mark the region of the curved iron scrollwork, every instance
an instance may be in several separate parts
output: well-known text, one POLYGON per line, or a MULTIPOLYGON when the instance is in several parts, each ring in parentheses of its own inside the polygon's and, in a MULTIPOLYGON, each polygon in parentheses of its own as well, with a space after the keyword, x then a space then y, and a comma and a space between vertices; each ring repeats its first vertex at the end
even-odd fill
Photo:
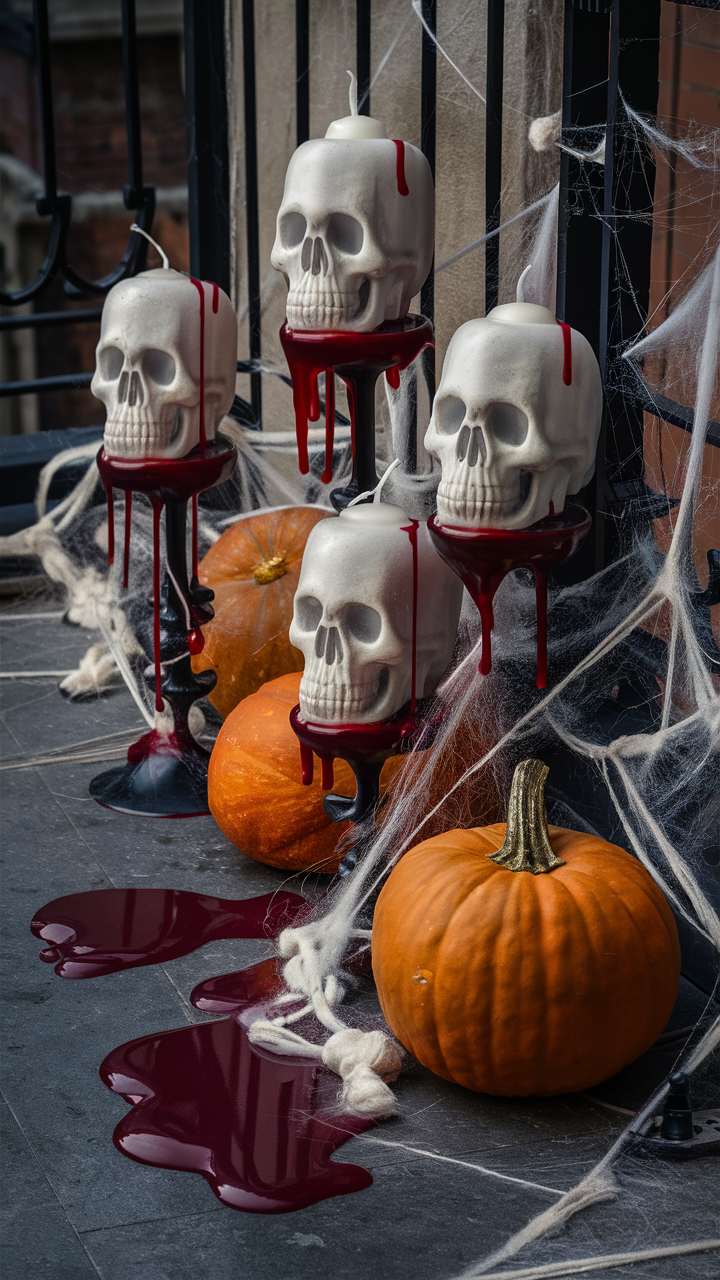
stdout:
MULTIPOLYGON (((48 13, 48 0, 34 0, 35 38, 45 191, 36 200, 38 216, 52 217, 51 232, 46 253, 37 275, 33 281, 14 292, 0 291, 0 301, 3 305, 16 306, 34 299, 44 291, 60 270, 65 278, 64 292, 69 296, 102 295, 121 279, 134 275, 146 267, 148 242, 136 232, 131 233, 127 249, 111 272, 96 281, 85 280, 67 260, 67 238, 71 221, 72 196, 58 191, 48 13)), ((124 189, 125 208, 136 213, 135 221, 142 230, 151 232, 155 210, 155 188, 143 184, 138 78, 135 0, 122 0, 122 18, 129 180, 124 189)))

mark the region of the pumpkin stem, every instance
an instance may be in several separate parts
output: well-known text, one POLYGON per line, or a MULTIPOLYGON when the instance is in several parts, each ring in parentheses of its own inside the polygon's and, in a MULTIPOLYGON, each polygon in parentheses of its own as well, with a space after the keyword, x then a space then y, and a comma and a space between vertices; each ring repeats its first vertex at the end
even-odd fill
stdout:
POLYGON ((549 769, 541 760, 529 758, 519 763, 515 770, 511 787, 505 840, 498 853, 485 855, 493 862, 514 872, 527 871, 537 875, 549 872, 565 864, 553 851, 549 837, 544 792, 544 786, 549 769))
POLYGON ((253 570, 253 578, 258 585, 266 585, 276 580, 287 573, 288 569, 285 557, 282 555, 276 555, 260 562, 253 570))

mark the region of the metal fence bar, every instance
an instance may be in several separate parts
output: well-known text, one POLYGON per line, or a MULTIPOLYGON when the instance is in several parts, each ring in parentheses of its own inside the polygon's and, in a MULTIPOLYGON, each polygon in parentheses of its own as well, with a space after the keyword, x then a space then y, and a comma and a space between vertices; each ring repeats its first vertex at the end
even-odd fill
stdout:
POLYGON ((38 328, 59 325, 99 322, 102 314, 100 308, 90 310, 77 310, 41 312, 0 317, 0 331, 13 330, 28 328, 38 328))
MULTIPOLYGON (((488 236, 499 228, 502 178, 502 126, 505 0, 488 0, 487 17, 485 167, 485 231, 488 236)), ((485 314, 497 305, 499 289, 499 236, 495 235, 485 243, 485 314)))
POLYGON ((371 51, 371 0, 356 0, 356 72, 358 84, 358 112, 370 116, 371 51))
POLYGON ((5 383, 0 385, 0 398, 60 390, 89 388, 93 375, 93 371, 44 377, 30 380, 5 383))
MULTIPOLYGON (((423 25, 421 51, 421 148, 428 161, 434 181, 436 166, 436 149, 437 57, 435 41, 423 25)), ((429 274, 421 290, 421 314, 434 323, 434 256, 429 274)), ((435 392, 435 348, 427 348, 421 355, 423 371, 431 402, 435 392)), ((437 24, 437 9, 436 0, 422 0, 422 15, 429 32, 435 35, 437 24)))
POLYGON ((309 4, 309 0, 296 0, 295 7, 296 73, 296 146, 300 146, 309 139, 309 4))
POLYGON ((124 195, 126 208, 137 208, 142 199, 143 176, 140 107, 137 56, 137 41, 135 0, 122 0, 123 22, 123 63, 124 69, 127 127, 129 180, 125 188, 124 195))
MULTIPOLYGON (((259 267, 259 231, 256 86, 254 16, 254 0, 243 0, 242 9, 245 149, 246 215, 248 294, 249 353, 252 364, 261 359, 261 309, 259 267)), ((250 375, 252 413, 259 429, 262 425, 262 397, 261 374, 256 368, 250 375)))
POLYGON ((230 217, 228 123, 225 60, 225 0, 184 0, 186 118, 188 150, 188 207, 191 274, 215 282, 226 292, 230 292, 230 217))

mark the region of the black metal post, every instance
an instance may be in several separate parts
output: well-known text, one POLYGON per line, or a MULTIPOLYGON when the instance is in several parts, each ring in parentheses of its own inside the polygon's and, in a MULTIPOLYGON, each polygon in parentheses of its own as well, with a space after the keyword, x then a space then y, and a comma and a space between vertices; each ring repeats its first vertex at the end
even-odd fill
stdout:
MULTIPOLYGON (((261 311, 259 265, 259 198, 258 175, 254 12, 254 0, 242 0, 245 149, 247 267, 249 342, 249 355, 252 363, 259 362, 261 357, 261 311)), ((250 373, 252 410, 255 422, 259 428, 262 422, 262 392, 260 371, 256 368, 250 373)))
MULTIPOLYGON (((502 134, 504 23, 505 0, 488 0, 487 21, 487 41, 485 161, 485 224, 486 235, 496 231, 500 225, 500 210, 502 179, 502 134)), ((499 236, 495 235, 485 243, 485 314, 497 306, 499 291, 499 236)))
POLYGON ((296 35, 296 143, 298 147, 309 139, 309 0, 295 0, 296 35))
POLYGON ((230 291, 230 216, 228 126, 225 60, 225 0, 184 0, 186 114, 188 149, 188 205, 190 240, 190 265, 193 276, 213 281, 226 291, 230 291))
POLYGON ((358 86, 358 113, 370 116, 371 47, 371 0, 356 0, 356 71, 358 86))
MULTIPOLYGON (((578 160, 562 151, 560 173, 557 303, 557 316, 585 335, 599 358, 602 266, 602 226, 597 214, 603 206, 603 166, 578 160)), ((562 124, 564 141, 580 151, 600 142, 596 127, 606 121, 609 65, 610 0, 598 0, 594 10, 582 8, 582 0, 566 0, 562 124)), ((577 498, 595 520, 592 532, 568 565, 554 571, 553 577, 563 583, 580 582, 603 567, 602 542, 602 516, 605 481, 603 436, 601 432, 595 476, 577 498)))
MULTIPOLYGON (((421 53, 421 148, 428 161, 434 181, 436 165, 436 84, 437 80, 436 45, 428 31, 423 26, 421 53)), ((434 324, 434 256, 428 276, 421 289, 421 314, 434 324)), ((421 355, 423 371, 431 404, 435 393, 435 348, 426 348, 421 355)), ((437 21, 436 0, 422 0, 422 15, 429 31, 435 34, 437 21)))
POLYGON ((142 200, 143 178, 139 90, 137 54, 136 10, 135 0, 122 0, 123 34, 123 58, 125 86, 129 181, 125 186, 124 197, 126 208, 131 209, 137 208, 142 200))

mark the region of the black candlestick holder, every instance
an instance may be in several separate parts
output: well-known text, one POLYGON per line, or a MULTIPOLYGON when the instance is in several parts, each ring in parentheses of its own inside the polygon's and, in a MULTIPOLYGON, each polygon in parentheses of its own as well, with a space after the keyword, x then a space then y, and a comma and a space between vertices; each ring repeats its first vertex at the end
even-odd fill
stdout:
POLYGON ((108 457, 103 448, 98 455, 98 469, 108 495, 109 559, 114 560, 113 488, 124 490, 126 499, 124 582, 127 586, 130 536, 131 494, 140 491, 149 498, 153 512, 153 625, 146 638, 154 656, 155 709, 172 723, 170 729, 153 728, 130 747, 126 764, 98 775, 90 784, 89 792, 101 805, 129 814, 162 817, 195 816, 208 813, 207 784, 209 753, 196 742, 187 723, 192 703, 211 692, 217 680, 214 671, 192 672, 191 657, 203 649, 202 625, 213 617, 213 592, 199 584, 197 573, 197 494, 229 479, 235 464, 235 447, 216 440, 180 459, 133 460, 108 457), (190 578, 187 563, 187 507, 193 501, 193 564, 190 578), (166 576, 161 584, 160 547, 160 520, 165 510, 166 576))

